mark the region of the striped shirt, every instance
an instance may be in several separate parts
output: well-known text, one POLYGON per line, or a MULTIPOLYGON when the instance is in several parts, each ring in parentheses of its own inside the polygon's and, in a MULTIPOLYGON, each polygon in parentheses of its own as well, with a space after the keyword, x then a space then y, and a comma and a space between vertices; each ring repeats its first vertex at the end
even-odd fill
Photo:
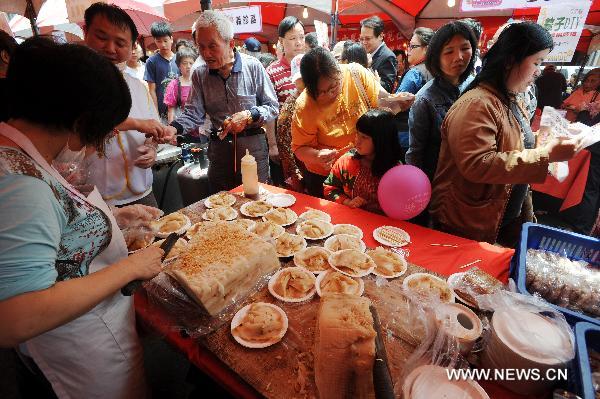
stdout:
POLYGON ((274 62, 267 67, 267 73, 275 89, 280 107, 284 104, 286 99, 295 92, 296 88, 294 82, 291 81, 291 66, 283 56, 281 59, 274 62))

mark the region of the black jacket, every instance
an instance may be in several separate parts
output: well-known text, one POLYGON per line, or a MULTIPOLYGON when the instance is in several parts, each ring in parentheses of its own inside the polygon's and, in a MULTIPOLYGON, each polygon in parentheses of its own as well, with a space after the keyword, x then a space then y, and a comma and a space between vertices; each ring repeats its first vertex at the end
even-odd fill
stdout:
POLYGON ((395 54, 383 43, 379 49, 372 55, 372 61, 371 68, 375 71, 377 71, 381 79, 381 84, 386 91, 391 92, 396 78, 397 68, 397 60, 395 54))

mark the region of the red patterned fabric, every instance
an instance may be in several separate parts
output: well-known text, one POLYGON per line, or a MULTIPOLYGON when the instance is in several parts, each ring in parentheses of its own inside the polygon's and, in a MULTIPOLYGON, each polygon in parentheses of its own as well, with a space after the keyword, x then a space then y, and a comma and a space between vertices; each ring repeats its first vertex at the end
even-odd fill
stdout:
POLYGON ((282 106, 287 98, 296 91, 295 85, 291 80, 291 67, 287 60, 283 57, 279 60, 275 61, 267 67, 266 71, 275 89, 278 99, 279 105, 282 106))

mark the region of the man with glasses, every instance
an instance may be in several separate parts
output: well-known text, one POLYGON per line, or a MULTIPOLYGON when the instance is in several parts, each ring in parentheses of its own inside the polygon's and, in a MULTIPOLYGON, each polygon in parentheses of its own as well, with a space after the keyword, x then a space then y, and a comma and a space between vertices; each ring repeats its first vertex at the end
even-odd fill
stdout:
POLYGON ((384 24, 382 19, 376 16, 361 20, 360 43, 372 57, 372 62, 371 67, 379 76, 381 80, 380 84, 384 87, 386 91, 391 92, 396 79, 397 66, 397 60, 394 54, 386 45, 383 40, 383 36, 384 24))

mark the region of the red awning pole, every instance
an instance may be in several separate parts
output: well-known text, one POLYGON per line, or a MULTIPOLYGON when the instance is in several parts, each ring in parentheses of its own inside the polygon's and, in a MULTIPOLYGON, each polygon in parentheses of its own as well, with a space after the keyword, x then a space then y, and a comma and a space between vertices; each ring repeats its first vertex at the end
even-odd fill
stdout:
POLYGON ((335 0, 334 9, 334 11, 332 15, 332 24, 331 22, 332 30, 331 48, 332 50, 334 46, 337 42, 337 33, 339 17, 338 12, 338 0, 335 0))

